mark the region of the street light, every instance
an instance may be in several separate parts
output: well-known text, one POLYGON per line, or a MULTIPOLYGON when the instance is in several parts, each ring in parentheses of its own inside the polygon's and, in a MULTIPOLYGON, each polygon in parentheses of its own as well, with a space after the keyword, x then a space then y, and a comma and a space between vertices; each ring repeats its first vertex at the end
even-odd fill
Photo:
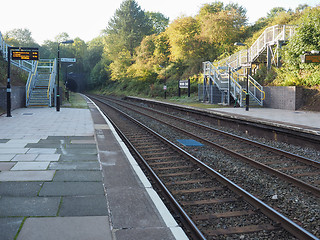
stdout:
POLYGON ((71 44, 75 42, 72 40, 68 40, 66 41, 65 41, 58 43, 58 64, 57 69, 58 67, 57 72, 58 78, 57 82, 58 81, 57 85, 56 98, 57 101, 56 106, 56 111, 60 111, 60 95, 59 91, 60 93, 59 86, 59 77, 60 61, 60 44, 71 44))
MULTIPOLYGON (((249 111, 249 77, 248 75, 249 69, 247 69, 246 74, 246 111, 249 111)), ((248 45, 245 44, 240 42, 235 42, 234 45, 237 46, 246 46, 247 48, 247 65, 249 65, 249 52, 248 45)))

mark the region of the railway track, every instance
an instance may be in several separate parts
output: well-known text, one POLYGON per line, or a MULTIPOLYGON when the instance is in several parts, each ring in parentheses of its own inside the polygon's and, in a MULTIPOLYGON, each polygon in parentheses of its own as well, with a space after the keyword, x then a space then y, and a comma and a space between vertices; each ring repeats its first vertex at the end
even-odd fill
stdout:
POLYGON ((304 230, 296 224, 274 210, 252 195, 245 191, 213 169, 142 124, 133 119, 125 113, 116 113, 114 108, 105 105, 105 103, 97 102, 101 109, 108 113, 108 117, 112 119, 116 119, 117 124, 123 133, 123 137, 127 140, 131 147, 142 160, 146 164, 145 168, 150 170, 154 175, 154 179, 161 179, 161 188, 168 189, 168 194, 176 199, 170 202, 178 203, 178 207, 180 214, 185 215, 183 222, 189 222, 188 225, 194 230, 189 230, 194 239, 231 239, 235 238, 246 239, 316 239, 316 237, 304 230))

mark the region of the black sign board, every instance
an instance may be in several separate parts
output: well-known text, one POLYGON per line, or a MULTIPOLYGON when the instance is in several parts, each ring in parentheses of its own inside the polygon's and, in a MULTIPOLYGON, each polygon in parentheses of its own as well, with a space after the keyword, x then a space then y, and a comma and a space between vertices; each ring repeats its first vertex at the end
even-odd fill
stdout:
POLYGON ((12 51, 12 60, 39 60, 39 52, 37 51, 12 51))
POLYGON ((188 88, 189 86, 189 80, 180 80, 179 83, 179 88, 188 88))
POLYGON ((302 55, 301 58, 302 63, 320 63, 320 55, 302 55))

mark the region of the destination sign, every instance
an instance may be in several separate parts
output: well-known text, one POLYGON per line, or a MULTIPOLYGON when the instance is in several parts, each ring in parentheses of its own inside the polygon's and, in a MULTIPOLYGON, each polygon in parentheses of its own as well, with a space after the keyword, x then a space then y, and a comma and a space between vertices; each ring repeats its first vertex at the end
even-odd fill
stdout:
POLYGON ((12 51, 12 60, 39 60, 39 52, 37 51, 12 51))
POLYGON ((302 63, 320 63, 320 55, 302 55, 301 57, 302 63))

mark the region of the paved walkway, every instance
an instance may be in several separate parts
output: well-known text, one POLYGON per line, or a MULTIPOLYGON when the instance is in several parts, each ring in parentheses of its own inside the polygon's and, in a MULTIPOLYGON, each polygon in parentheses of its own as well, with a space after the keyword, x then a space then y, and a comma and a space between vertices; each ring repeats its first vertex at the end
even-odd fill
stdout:
POLYGON ((4 115, 0 116, 0 240, 12 240, 17 236, 17 240, 54 240, 58 239, 67 240, 85 240, 92 239, 96 240, 156 239, 187 239, 171 215, 170 224, 164 223, 162 212, 169 212, 164 207, 159 213, 151 199, 150 195, 155 194, 149 182, 149 189, 145 190, 133 170, 139 171, 138 165, 131 167, 119 144, 115 139, 106 122, 101 116, 96 122, 92 120, 100 114, 91 103, 90 109, 80 109, 62 108, 59 113, 53 108, 25 108, 12 111, 12 117, 8 118, 4 115), (183 238, 175 237, 173 232, 177 232, 183 238), (124 181, 130 179, 130 186, 124 181))
POLYGON ((245 111, 245 108, 213 108, 208 110, 210 110, 215 112, 228 114, 235 115, 238 117, 244 117, 253 119, 267 122, 270 124, 286 127, 292 128, 312 133, 320 136, 320 112, 298 111, 287 110, 266 108, 250 108, 249 111, 245 111))

